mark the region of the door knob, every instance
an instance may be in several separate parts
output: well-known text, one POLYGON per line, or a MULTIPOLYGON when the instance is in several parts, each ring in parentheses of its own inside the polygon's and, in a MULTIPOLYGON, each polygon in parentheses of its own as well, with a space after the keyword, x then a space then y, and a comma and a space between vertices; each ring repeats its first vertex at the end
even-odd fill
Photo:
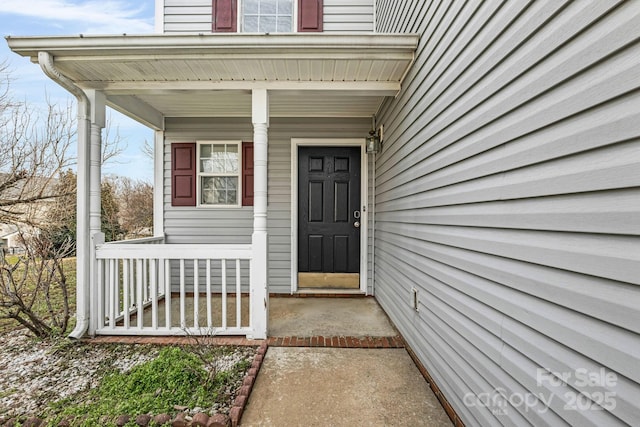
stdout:
POLYGON ((360 227, 360 223, 359 221, 355 221, 353 225, 354 225, 355 228, 359 228, 360 227))

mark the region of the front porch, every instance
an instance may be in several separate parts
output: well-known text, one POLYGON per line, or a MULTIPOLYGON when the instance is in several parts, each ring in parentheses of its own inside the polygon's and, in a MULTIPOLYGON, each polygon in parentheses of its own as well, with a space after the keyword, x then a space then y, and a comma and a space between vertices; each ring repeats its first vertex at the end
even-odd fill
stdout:
MULTIPOLYGON (((269 301, 268 335, 267 342, 269 346, 282 347, 370 348, 405 348, 404 341, 374 297, 337 294, 333 296, 304 296, 272 295, 269 301)), ((176 334, 171 335, 164 332, 164 325, 160 320, 157 337, 151 334, 151 305, 143 307, 144 333, 137 331, 137 311, 130 315, 130 333, 125 333, 122 319, 115 325, 121 327, 114 332, 108 330, 91 339, 91 342, 185 344, 192 343, 194 338, 184 332, 192 328, 193 314, 189 305, 186 315, 188 328, 175 328, 176 334)), ((197 330, 202 335, 208 332, 207 339, 221 345, 259 345, 263 340, 246 339, 244 334, 225 333, 219 328, 208 329, 204 326, 197 330)), ((212 300, 215 312, 220 312, 220 295, 213 295, 212 300)), ((179 304, 172 304, 174 326, 178 322, 179 304)), ((246 295, 242 299, 242 319, 245 319, 248 299, 246 295)), ((206 325, 206 309, 200 311, 200 322, 206 325)), ((200 296, 201 307, 205 306, 206 297, 200 296)), ((164 298, 159 298, 159 306, 164 307, 164 298)), ((157 315, 162 319, 164 315, 160 308, 157 315)), ((228 309, 227 316, 235 316, 234 312, 228 309)), ((232 303, 235 308, 235 301, 232 297, 232 303)), ((188 296, 187 301, 192 299, 188 296)))
MULTIPOLYGON (((359 274, 359 293, 368 294, 374 283, 366 275, 372 268, 368 230, 372 227, 374 200, 367 195, 372 181, 363 144, 372 118, 387 97, 396 95, 412 62, 418 39, 416 35, 385 34, 315 35, 238 35, 32 37, 8 39, 11 49, 39 64, 46 74, 78 98, 77 324, 72 336, 97 335, 177 335, 194 334, 239 335, 257 339, 267 339, 269 293, 295 293, 299 271, 343 272, 346 247, 351 258, 347 272, 359 274), (108 106, 155 130, 154 154, 154 239, 132 242, 104 242, 101 226, 100 188, 102 131, 108 106), (346 163, 351 164, 349 185, 362 191, 333 216, 350 228, 364 228, 347 238, 327 257, 336 260, 330 267, 298 266, 298 217, 306 214, 297 211, 297 154, 303 147, 353 147, 346 163), (216 169, 204 160, 235 153, 232 166, 216 169), (245 144, 252 144, 252 151, 245 152, 245 144)), ((325 255, 324 245, 316 238, 312 251, 325 255)), ((336 198, 352 193, 337 185, 336 198)))
MULTIPOLYGON (((252 296, 250 285, 251 250, 249 245, 166 245, 163 238, 147 238, 130 241, 105 243, 96 248, 97 287, 103 291, 97 294, 94 323, 96 335, 154 335, 158 336, 193 335, 252 335, 252 318, 259 310, 251 310, 252 304, 259 304, 252 296)), ((276 337, 338 337, 342 336, 393 337, 397 333, 373 298, 359 298, 356 294, 345 297, 337 293, 332 297, 286 297, 270 300, 267 336, 276 337)))

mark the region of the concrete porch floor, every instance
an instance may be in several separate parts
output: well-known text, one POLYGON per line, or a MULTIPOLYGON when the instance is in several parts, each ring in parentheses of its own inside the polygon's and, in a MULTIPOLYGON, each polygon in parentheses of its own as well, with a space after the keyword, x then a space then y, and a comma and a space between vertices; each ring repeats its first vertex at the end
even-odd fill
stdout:
POLYGON ((268 335, 272 337, 297 336, 301 337, 320 336, 389 337, 397 335, 397 332, 373 297, 336 298, 307 297, 303 298, 281 297, 271 297, 269 301, 269 314, 268 335))
MULTIPOLYGON (((300 337, 323 336, 391 337, 398 334, 373 297, 324 298, 320 297, 273 297, 269 298, 269 312, 268 333, 270 337, 296 336, 300 337)), ((222 301, 220 295, 214 295, 211 302, 213 326, 218 327, 222 325, 222 301)), ((171 305, 171 325, 175 327, 180 326, 180 303, 178 294, 173 294, 171 305)), ((231 294, 227 299, 227 325, 236 325, 236 298, 231 294)), ((241 326, 249 326, 249 298, 244 294, 241 299, 241 326)), ((188 326, 194 325, 193 296, 188 296, 185 303, 185 321, 188 326)), ((207 325, 207 300, 202 296, 198 299, 199 311, 199 325, 207 325)), ((165 299, 161 299, 158 304, 158 324, 165 326, 165 299)), ((143 316, 143 325, 149 328, 152 324, 152 312, 150 307, 146 307, 143 316)), ((135 324, 138 316, 132 313, 130 323, 135 324)))

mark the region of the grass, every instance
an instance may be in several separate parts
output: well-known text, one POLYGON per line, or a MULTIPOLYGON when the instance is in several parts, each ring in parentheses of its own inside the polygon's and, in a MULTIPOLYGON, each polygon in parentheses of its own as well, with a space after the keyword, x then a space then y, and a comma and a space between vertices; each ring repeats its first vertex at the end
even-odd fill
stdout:
MULTIPOLYGON (((163 347, 155 358, 136 366, 125 372, 105 365, 99 374, 96 387, 80 391, 74 395, 61 400, 54 394, 41 396, 50 402, 46 414, 45 426, 56 426, 63 420, 70 420, 71 426, 115 425, 115 419, 124 413, 135 419, 136 414, 176 414, 175 405, 191 408, 198 407, 211 414, 218 408, 223 408, 230 405, 251 363, 247 357, 243 357, 229 369, 218 369, 215 365, 219 359, 236 350, 232 348, 207 345, 191 347, 163 347)), ((75 313, 76 258, 68 258, 63 261, 67 280, 70 313, 75 313)), ((0 319, 0 335, 22 327, 11 319, 0 319)), ((61 310, 63 305, 62 293, 58 290, 50 296, 54 310, 61 310)), ((38 300, 33 309, 46 316, 47 310, 44 300, 38 300)), ((72 344, 64 339, 56 350, 65 353, 72 344)), ((11 395, 17 390, 3 389, 0 393, 0 398, 11 395)), ((27 283, 27 294, 35 291, 35 283, 27 283)), ((18 261, 18 255, 10 255, 7 260, 12 264, 18 261)), ((73 316, 70 321, 66 332, 72 330, 76 321, 73 316)), ((113 353, 114 360, 120 356, 116 349, 113 353)))
MULTIPOLYGON (((124 373, 114 369, 105 374, 97 387, 51 405, 51 412, 47 421, 48 426, 56 426, 63 419, 72 420, 71 425, 78 426, 115 425, 116 417, 125 414, 131 415, 133 420, 136 415, 145 414, 175 413, 174 405, 192 408, 212 408, 217 403, 223 404, 225 400, 230 400, 241 382, 251 362, 245 358, 238 362, 229 370, 212 370, 187 347, 167 347, 162 349, 156 358, 136 366, 124 373)), ((218 347, 214 352, 221 355, 230 348, 218 347)))

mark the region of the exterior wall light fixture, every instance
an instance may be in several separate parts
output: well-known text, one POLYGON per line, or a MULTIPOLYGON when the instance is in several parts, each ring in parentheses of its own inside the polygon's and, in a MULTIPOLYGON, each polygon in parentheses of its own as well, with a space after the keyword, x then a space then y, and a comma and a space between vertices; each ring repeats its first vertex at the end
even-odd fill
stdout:
POLYGON ((375 154, 380 152, 382 144, 380 134, 376 130, 376 118, 374 114, 372 117, 372 128, 369 132, 369 136, 366 137, 366 152, 370 154, 375 154))
POLYGON ((370 154, 375 154, 379 152, 381 148, 381 141, 375 130, 370 130, 369 135, 366 139, 366 152, 370 154))

